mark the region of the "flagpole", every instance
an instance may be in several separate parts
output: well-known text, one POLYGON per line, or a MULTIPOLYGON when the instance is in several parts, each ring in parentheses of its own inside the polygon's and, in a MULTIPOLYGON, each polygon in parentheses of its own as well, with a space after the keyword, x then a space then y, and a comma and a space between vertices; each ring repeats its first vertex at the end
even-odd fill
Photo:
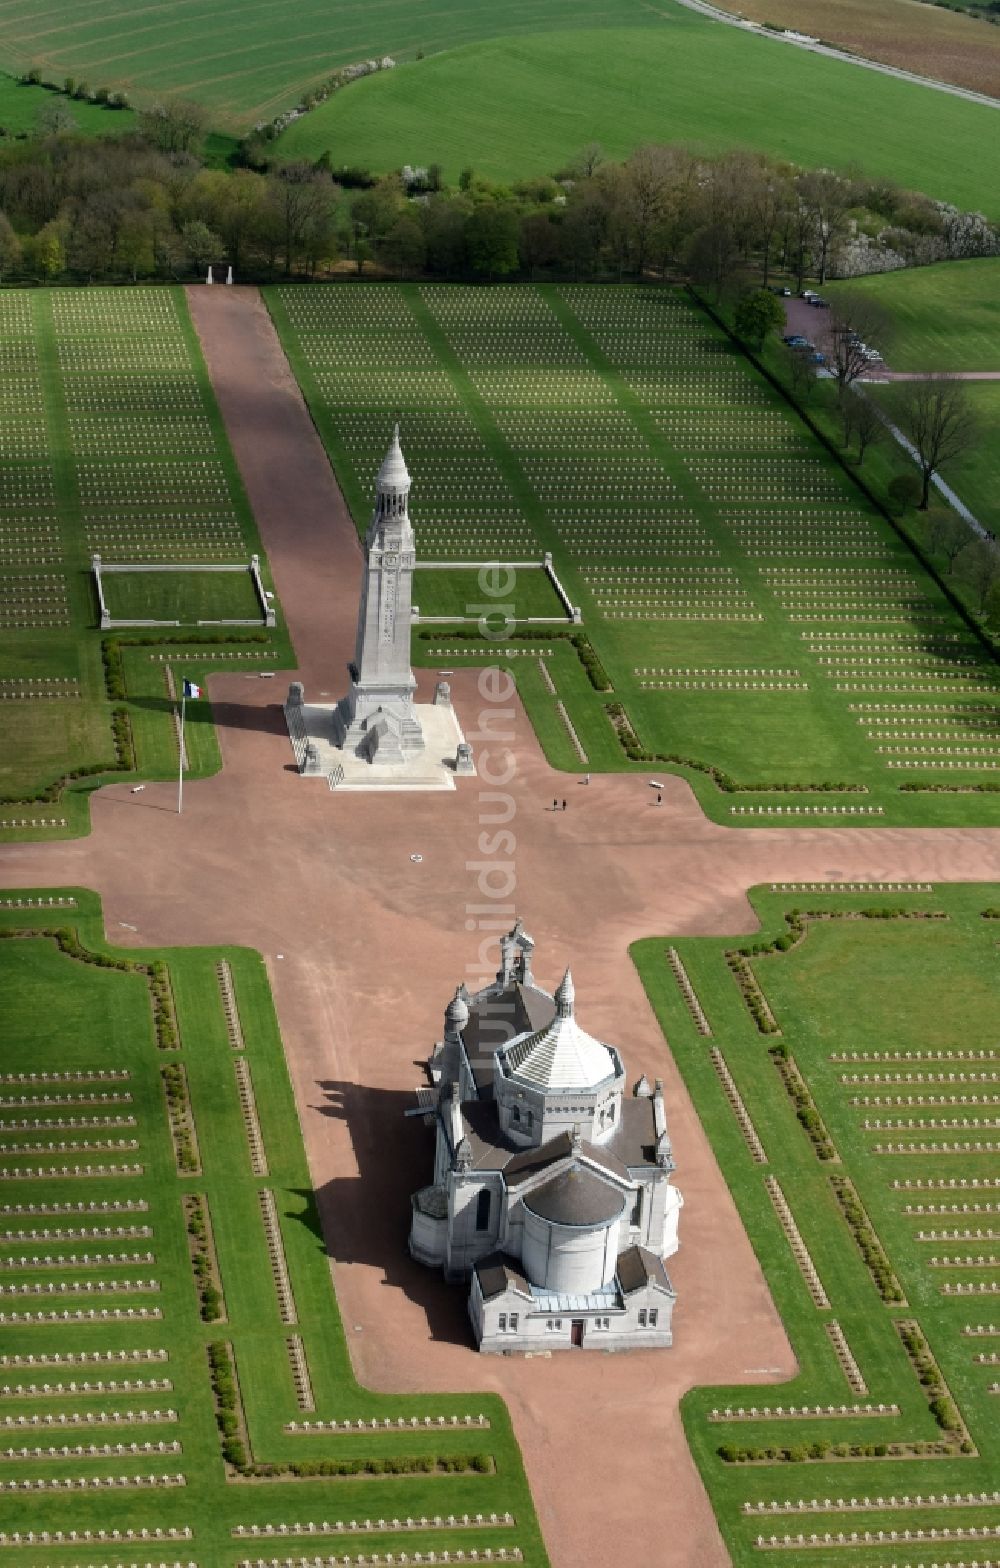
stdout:
POLYGON ((185 742, 184 738, 186 701, 186 686, 182 686, 182 696, 179 743, 178 803, 177 808, 178 815, 182 813, 183 794, 184 750, 185 742))

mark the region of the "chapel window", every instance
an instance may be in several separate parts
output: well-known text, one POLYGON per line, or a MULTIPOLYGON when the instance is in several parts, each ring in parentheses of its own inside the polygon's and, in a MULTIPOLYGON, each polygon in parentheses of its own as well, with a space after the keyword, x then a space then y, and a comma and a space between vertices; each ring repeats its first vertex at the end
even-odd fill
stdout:
POLYGON ((489 1229, 491 1208, 491 1194, 489 1188, 482 1188, 477 1196, 476 1227, 477 1231, 485 1231, 489 1229))

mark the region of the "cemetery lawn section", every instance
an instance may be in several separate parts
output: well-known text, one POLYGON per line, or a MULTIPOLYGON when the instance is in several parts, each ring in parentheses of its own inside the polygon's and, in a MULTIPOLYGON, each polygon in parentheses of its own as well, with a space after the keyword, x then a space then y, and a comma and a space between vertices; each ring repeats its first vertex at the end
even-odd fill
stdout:
POLYGON ((792 1382, 693 1391, 682 1405, 685 1428, 736 1568, 865 1562, 865 1568, 993 1561, 1000 1524, 1000 1429, 996 1420, 1000 1273, 1000 1054, 995 1031, 997 887, 881 884, 771 885, 750 895, 761 930, 727 938, 659 938, 635 944, 633 957, 733 1195, 792 1343, 801 1371, 792 1382))
MULTIPOLYGON (((419 561, 414 583, 414 599, 423 617, 466 618, 477 620, 480 615, 486 615, 491 622, 512 617, 518 619, 536 617, 551 621, 567 621, 566 610, 544 570, 520 570, 510 577, 510 591, 490 597, 485 596, 476 570, 449 569, 444 571, 421 569, 419 561)), ((506 574, 497 578, 497 588, 504 588, 507 581, 506 574)))
POLYGON ((4 1052, 0 1082, 0 1267, 3 1355, 0 1547, 34 1531, 36 1561, 64 1561, 55 1532, 90 1531, 87 1558, 122 1551, 128 1531, 143 1532, 143 1557, 223 1568, 261 1553, 260 1541, 237 1538, 238 1527, 299 1523, 281 1550, 340 1555, 345 1537, 363 1529, 365 1552, 378 1554, 519 1548, 530 1568, 548 1563, 505 1406, 492 1395, 393 1397, 369 1394, 353 1381, 263 960, 246 949, 113 950, 105 944, 97 895, 64 889, 0 894, 0 989, 4 998, 4 1052), (351 1430, 306 1436, 292 1427, 307 1420, 351 1424, 351 1430), (213 1398, 209 1349, 223 1361, 222 1405, 213 1398), (323 1477, 307 1472, 325 1460, 345 1472, 323 1477))
POLYGON ((892 318, 893 334, 888 356, 892 370, 918 372, 1000 371, 1000 258, 986 258, 942 263, 826 285, 825 293, 833 300, 841 290, 868 295, 892 318))
POLYGON ((364 79, 339 92, 284 132, 277 145, 289 158, 315 158, 328 149, 335 164, 362 165, 380 171, 439 162, 449 183, 467 166, 490 179, 515 180, 562 169, 589 141, 599 141, 608 157, 626 157, 637 144, 683 142, 715 152, 742 145, 803 165, 859 170, 996 218, 1000 213, 1000 150, 995 109, 769 40, 664 3, 661 24, 645 29, 596 29, 500 38, 459 48, 364 79))
POLYGON ((519 624, 510 637, 476 641, 467 630, 417 626, 413 657, 435 668, 459 660, 509 663, 550 761, 567 770, 673 769, 689 779, 711 818, 732 825, 952 824, 1000 821, 1000 686, 995 658, 897 531, 808 429, 684 292, 670 287, 348 285, 270 288, 266 299, 360 531, 368 523, 370 482, 395 419, 413 478, 412 507, 419 559, 530 561, 548 550, 582 625, 550 628, 519 624))
POLYGON ((263 621, 262 611, 249 572, 158 572, 110 573, 104 577, 105 600, 112 618, 150 618, 162 620, 174 619, 187 624, 231 618, 263 621))
MULTIPOLYGON (((125 86, 138 101, 149 102, 164 94, 202 101, 225 128, 244 131, 296 103, 305 90, 324 81, 338 67, 372 57, 412 58, 420 49, 430 53, 496 34, 496 9, 482 0, 448 0, 431 10, 417 10, 405 0, 388 0, 376 10, 335 0, 299 0, 292 15, 280 0, 248 7, 243 0, 172 0, 155 6, 111 0, 76 0, 70 11, 53 0, 9 0, 4 8, 0 63, 16 73, 38 64, 44 76, 61 82, 67 74, 86 78, 92 85, 125 86)), ((503 10, 503 31, 513 33, 611 23, 617 26, 649 23, 649 12, 636 0, 513 0, 503 10)))
MULTIPOLYGON (((177 564, 247 563, 261 547, 180 288, 5 292, 0 298, 0 727, 0 840, 87 831, 87 792, 114 773, 171 778, 178 767, 172 690, 185 675, 200 682, 207 669, 289 663, 290 651, 279 610, 277 628, 129 629, 101 634, 90 561, 177 564)), ((111 573, 104 580, 114 602, 165 619, 171 606, 194 619, 261 614, 247 574, 160 574, 126 577, 111 573), (178 585, 188 605, 168 600, 172 585, 178 585)), ((212 772, 220 765, 207 701, 189 713, 188 759, 192 777, 212 772)))

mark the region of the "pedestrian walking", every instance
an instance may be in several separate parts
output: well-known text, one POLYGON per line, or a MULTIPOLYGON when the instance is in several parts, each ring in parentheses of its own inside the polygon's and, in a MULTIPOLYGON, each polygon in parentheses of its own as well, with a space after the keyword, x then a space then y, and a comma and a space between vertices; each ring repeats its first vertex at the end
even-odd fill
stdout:
POLYGON ((657 793, 657 805, 660 806, 662 805, 662 793, 657 793))
POLYGON ((564 812, 567 808, 567 803, 566 799, 563 799, 562 804, 562 809, 564 812))
POLYGON ((557 811, 559 809, 558 804, 558 800, 554 798, 552 807, 553 811, 557 811))

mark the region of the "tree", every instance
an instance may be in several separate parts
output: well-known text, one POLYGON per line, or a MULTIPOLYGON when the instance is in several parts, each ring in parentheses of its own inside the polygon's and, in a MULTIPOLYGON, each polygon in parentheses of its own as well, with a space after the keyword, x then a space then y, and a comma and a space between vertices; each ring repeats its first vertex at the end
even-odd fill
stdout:
POLYGON ((817 264, 820 286, 825 283, 830 262, 848 231, 848 214, 853 199, 850 183, 828 170, 814 170, 801 174, 797 180, 798 191, 812 225, 812 245, 817 264))
POLYGON ((325 175, 314 170, 309 163, 299 162, 282 166, 277 176, 269 182, 267 198, 281 225, 286 276, 291 274, 300 255, 305 252, 323 248, 326 241, 332 242, 333 186, 325 175))
POLYGON ((518 216, 512 205, 490 200, 477 201, 465 224, 465 239, 470 266, 475 272, 484 273, 489 277, 503 276, 515 271, 518 266, 518 216))
POLYGON ((169 153, 190 152, 203 136, 208 122, 206 110, 199 104, 180 99, 171 99, 139 113, 139 133, 162 150, 169 153))
POLYGON ((894 402, 894 409, 900 428, 917 453, 922 479, 919 507, 924 511, 928 507, 931 481, 941 467, 969 450, 978 438, 978 426, 964 383, 952 376, 935 374, 922 379, 900 384, 900 390, 894 402))
POLYGON ((574 173, 579 179, 590 179, 607 157, 601 144, 592 140, 582 149, 572 161, 572 168, 574 173))
POLYGON ((816 385, 815 367, 810 357, 810 351, 800 348, 789 348, 789 364, 791 384, 795 396, 802 401, 808 399, 816 385))
POLYGON ((884 346, 888 339, 890 324, 887 314, 868 294, 860 290, 843 289, 838 292, 826 315, 826 320, 820 341, 829 368, 836 378, 841 395, 872 368, 865 354, 870 340, 877 338, 884 346))
POLYGON ((876 404, 855 387, 848 387, 842 393, 839 403, 839 411, 842 423, 844 444, 849 447, 853 438, 857 437, 858 445, 857 462, 861 466, 868 448, 881 440, 886 434, 886 425, 876 404))
POLYGON ((59 98, 52 98, 39 109, 35 119, 35 130, 40 137, 44 137, 79 131, 78 121, 67 103, 59 98))
POLYGON ((924 524, 928 546, 933 554, 942 555, 947 559, 950 574, 957 558, 971 541, 969 528, 957 513, 946 507, 939 507, 929 511, 925 516, 924 524))
POLYGON ((767 289, 758 289, 745 292, 737 305, 734 315, 734 324, 737 334, 759 349, 763 347, 766 337, 785 323, 785 312, 779 299, 767 289))
POLYGON ((518 242, 521 268, 533 277, 538 267, 550 267, 559 260, 561 252, 560 230, 551 220, 547 212, 536 211, 528 214, 520 222, 518 242))
POLYGON ((426 255, 426 244, 423 230, 417 217, 411 212, 402 212, 380 242, 379 257, 401 277, 419 272, 423 267, 426 255))
POLYGON ((181 234, 188 256, 195 270, 200 271, 221 260, 224 253, 224 247, 220 236, 201 220, 193 219, 182 225, 181 234))
POLYGON ((922 487, 920 481, 914 473, 906 472, 895 475, 888 483, 887 492, 890 500, 902 514, 911 506, 915 506, 920 498, 922 487))
POLYGON ((778 176, 772 166, 761 165, 751 182, 748 197, 749 210, 753 229, 754 238, 761 251, 762 278, 765 288, 769 282, 771 253, 775 237, 783 221, 787 221, 790 202, 790 195, 787 181, 778 176))
POLYGON ((962 577, 974 591, 978 612, 984 614, 991 591, 1000 579, 1000 556, 995 545, 982 538, 966 543, 957 555, 957 561, 962 577))
POLYGON ((66 266, 66 259, 62 229, 57 223, 53 222, 44 226, 30 241, 30 255, 39 271, 45 278, 51 279, 62 273, 66 266))
POLYGON ((0 283, 11 272, 17 269, 22 257, 22 245, 5 214, 0 211, 0 283))

